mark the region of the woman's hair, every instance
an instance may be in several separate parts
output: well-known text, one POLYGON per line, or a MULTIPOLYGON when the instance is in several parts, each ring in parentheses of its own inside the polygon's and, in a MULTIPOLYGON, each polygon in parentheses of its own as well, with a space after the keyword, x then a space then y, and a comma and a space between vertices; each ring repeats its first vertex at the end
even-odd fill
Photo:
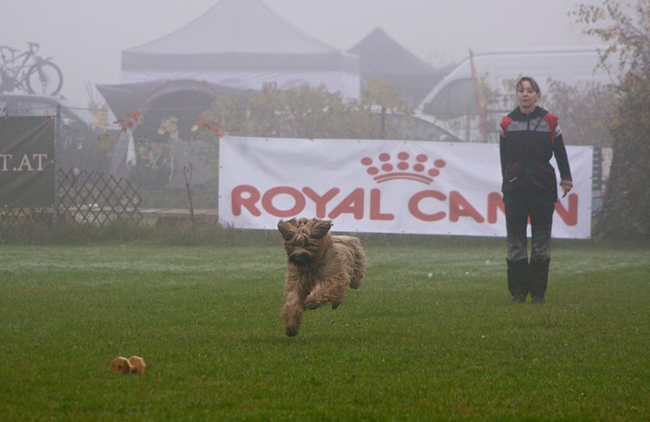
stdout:
POLYGON ((516 91, 518 92, 521 86, 524 81, 528 81, 531 85, 534 91, 541 97, 541 91, 537 82, 532 77, 528 76, 525 76, 520 78, 516 85, 516 91))

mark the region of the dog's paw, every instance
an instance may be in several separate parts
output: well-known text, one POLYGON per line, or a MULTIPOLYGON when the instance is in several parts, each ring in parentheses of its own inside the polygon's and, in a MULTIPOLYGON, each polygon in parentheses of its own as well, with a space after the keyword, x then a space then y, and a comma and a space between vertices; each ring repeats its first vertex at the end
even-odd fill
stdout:
POLYGON ((297 335, 299 331, 297 328, 290 327, 286 327, 285 332, 288 337, 292 337, 297 335))
POLYGON ((336 310, 339 307, 340 303, 341 302, 333 302, 332 305, 332 310, 336 310))
POLYGON ((313 299, 308 297, 305 301, 305 305, 307 309, 314 310, 320 308, 322 305, 323 304, 313 299))

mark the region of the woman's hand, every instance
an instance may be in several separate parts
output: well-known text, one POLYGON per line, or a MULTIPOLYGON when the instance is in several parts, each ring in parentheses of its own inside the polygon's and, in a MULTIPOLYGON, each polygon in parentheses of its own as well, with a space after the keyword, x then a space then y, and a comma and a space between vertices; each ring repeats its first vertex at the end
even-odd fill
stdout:
POLYGON ((567 184, 562 184, 561 187, 563 191, 563 196, 561 197, 565 197, 569 192, 572 188, 572 186, 567 184))

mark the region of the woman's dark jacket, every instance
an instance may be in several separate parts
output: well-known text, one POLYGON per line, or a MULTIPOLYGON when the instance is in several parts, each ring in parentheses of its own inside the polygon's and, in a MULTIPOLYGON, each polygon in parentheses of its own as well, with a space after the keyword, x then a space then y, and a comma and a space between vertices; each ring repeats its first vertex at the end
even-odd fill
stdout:
POLYGON ((503 179, 501 192, 531 195, 541 199, 547 199, 553 202, 557 201, 557 181, 554 168, 550 164, 551 156, 555 156, 561 179, 563 184, 571 184, 572 180, 568 159, 557 116, 540 107, 536 107, 530 114, 524 114, 518 107, 502 119, 500 126, 500 145, 501 167, 503 179))

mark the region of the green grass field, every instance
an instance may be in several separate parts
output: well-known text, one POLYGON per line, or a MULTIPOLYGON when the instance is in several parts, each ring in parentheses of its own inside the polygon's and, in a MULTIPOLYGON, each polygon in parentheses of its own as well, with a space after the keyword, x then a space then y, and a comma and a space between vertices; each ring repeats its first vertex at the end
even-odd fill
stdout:
POLYGON ((170 247, 143 244, 66 246, 0 245, 0 421, 47 420, 208 421, 650 421, 650 248, 615 248, 593 242, 556 242, 546 305, 510 304, 505 281, 505 245, 493 241, 439 242, 414 246, 367 245, 368 265, 365 283, 336 311, 326 308, 307 312, 299 336, 286 338, 280 314, 286 260, 278 238, 277 247, 170 247), (143 377, 111 374, 108 366, 114 357, 142 355, 149 365, 143 377))

